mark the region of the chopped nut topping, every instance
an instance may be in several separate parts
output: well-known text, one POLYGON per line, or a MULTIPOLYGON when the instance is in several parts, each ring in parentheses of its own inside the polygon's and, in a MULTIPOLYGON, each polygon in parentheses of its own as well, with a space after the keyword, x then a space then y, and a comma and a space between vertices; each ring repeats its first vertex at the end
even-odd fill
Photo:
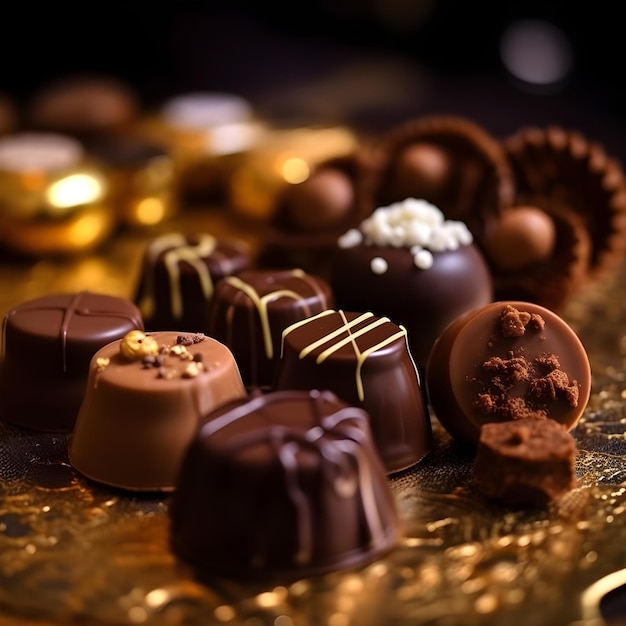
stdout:
POLYGON ((105 357, 100 357, 96 359, 96 369, 99 373, 103 371, 108 367, 110 363, 110 359, 105 357))
POLYGON ((158 354, 159 350, 159 346, 154 338, 139 330, 133 330, 126 334, 120 343, 120 351, 123 356, 130 360, 142 360, 145 356, 158 354))

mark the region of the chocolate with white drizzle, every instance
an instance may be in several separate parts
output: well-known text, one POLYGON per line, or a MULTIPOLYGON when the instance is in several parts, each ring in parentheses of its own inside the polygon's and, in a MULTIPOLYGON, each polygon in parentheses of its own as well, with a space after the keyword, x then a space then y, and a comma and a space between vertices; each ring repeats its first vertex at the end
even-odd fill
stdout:
POLYGON ((272 385, 280 353, 282 332, 288 325, 321 312, 334 306, 334 297, 327 281, 298 269, 286 270, 267 270, 249 269, 232 276, 226 277, 217 284, 209 309, 208 334, 228 346, 236 358, 244 383, 250 388, 266 388, 272 385))
POLYGON ((146 330, 178 330, 186 332, 205 332, 208 306, 216 284, 221 278, 246 268, 250 262, 248 250, 241 241, 222 241, 209 234, 201 233, 194 236, 188 236, 181 233, 168 233, 155 238, 145 250, 139 279, 134 299, 142 313, 146 330))
POLYGON ((385 472, 372 440, 368 417, 363 410, 346 404, 329 391, 310 390, 261 393, 225 405, 208 415, 188 448, 171 502, 171 543, 175 554, 192 567, 198 577, 208 579, 216 577, 283 582, 343 569, 361 567, 391 549, 397 540, 399 525, 395 502, 387 481, 385 472))
POLYGON ((418 371, 408 349, 406 329, 395 324, 385 317, 378 317, 372 314, 328 310, 296 323, 285 329, 283 336, 282 356, 278 366, 275 386, 276 390, 303 389, 329 389, 347 403, 364 409, 369 415, 374 439, 386 469, 390 473, 404 469, 416 463, 430 451, 432 443, 431 425, 418 371))
POLYGON ((85 291, 73 293, 48 295, 21 303, 6 313, 2 328, 2 358, 0 362, 0 418, 9 423, 33 430, 52 432, 71 432, 86 386, 89 364, 94 353, 109 342, 119 339, 133 329, 143 330, 143 322, 139 311, 133 303, 123 298, 85 291))

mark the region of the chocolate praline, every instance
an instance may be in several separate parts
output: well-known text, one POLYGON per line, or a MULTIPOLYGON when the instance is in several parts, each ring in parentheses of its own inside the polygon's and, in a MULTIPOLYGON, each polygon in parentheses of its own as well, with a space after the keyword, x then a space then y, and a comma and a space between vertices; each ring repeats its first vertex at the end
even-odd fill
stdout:
POLYGON ((283 333, 282 356, 278 366, 274 388, 278 390, 309 389, 315 388, 331 390, 348 404, 362 408, 368 413, 376 446, 388 472, 392 473, 405 469, 421 460, 432 448, 432 430, 420 377, 407 347, 407 331, 392 322, 386 317, 377 317, 372 314, 328 310, 289 326, 283 333))
POLYGON ((232 402, 207 415, 186 452, 170 507, 171 527, 170 539, 174 554, 193 569, 194 574, 204 582, 223 577, 239 580, 287 583, 297 579, 365 565, 392 549, 399 534, 399 518, 386 475, 374 446, 366 413, 359 408, 350 406, 327 390, 271 392, 232 402))
POLYGON ((331 276, 331 284, 338 307, 349 311, 371 311, 377 315, 389 317, 393 322, 407 328, 410 351, 421 369, 425 370, 430 349, 438 336, 449 323, 462 313, 490 302, 492 298, 492 284, 489 270, 482 254, 474 245, 463 245, 456 249, 434 253, 432 266, 426 270, 416 267, 413 254, 406 248, 396 248, 389 246, 360 245, 355 247, 339 248, 334 255, 331 276), (375 273, 371 268, 376 259, 383 259, 387 267, 383 273, 375 273))
POLYGON ((323 279, 298 269, 288 270, 272 270, 248 269, 231 276, 225 277, 217 283, 209 308, 207 327, 208 334, 228 346, 237 360, 244 383, 250 388, 269 388, 274 381, 276 368, 280 358, 282 334, 284 329, 296 322, 334 307, 334 298, 329 284, 323 279))
POLYGON ((179 330, 187 332, 207 332, 208 310, 215 286, 223 277, 247 268, 250 263, 250 253, 246 244, 238 240, 222 240, 208 233, 187 234, 172 232, 157 237, 150 242, 144 252, 133 299, 139 307, 147 330, 179 330))
POLYGON ((139 309, 131 302, 114 296, 89 292, 79 292, 75 294, 58 294, 45 296, 24 302, 9 311, 3 321, 3 352, 0 364, 0 416, 4 421, 27 429, 50 432, 69 432, 73 429, 77 414, 85 392, 90 361, 95 352, 110 342, 120 338, 133 329, 144 329, 139 309))
POLYGON ((426 380, 429 400, 435 415, 446 429, 462 444, 476 445, 482 424, 531 417, 555 420, 569 430, 575 425, 585 410, 591 389, 591 369, 584 346, 572 328, 553 311, 529 302, 507 301, 491 303, 460 316, 444 330, 433 346, 428 363, 426 380))
POLYGON ((173 489, 184 453, 205 414, 231 400, 245 396, 245 392, 234 358, 226 346, 200 333, 184 333, 163 331, 152 333, 131 333, 104 346, 94 354, 87 370, 88 376, 84 397, 69 444, 69 461, 78 472, 97 482, 133 491, 169 491, 173 489))

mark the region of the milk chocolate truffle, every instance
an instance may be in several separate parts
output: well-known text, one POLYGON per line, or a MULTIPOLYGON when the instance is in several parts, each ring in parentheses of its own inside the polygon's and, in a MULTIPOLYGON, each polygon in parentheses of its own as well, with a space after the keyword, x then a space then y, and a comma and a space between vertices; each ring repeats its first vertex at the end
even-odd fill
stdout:
POLYGON ((425 368, 428 356, 433 343, 444 327, 460 314, 492 301, 492 284, 489 270, 483 255, 473 243, 473 236, 462 222, 446 220, 438 208, 423 200, 408 199, 403 202, 379 208, 356 229, 351 229, 338 241, 339 247, 333 258, 330 282, 339 308, 352 311, 371 311, 380 316, 386 316, 407 329, 410 348, 413 356, 421 368, 425 368))
POLYGON ((544 506, 558 499, 576 486, 575 462, 576 454, 576 443, 570 432, 562 425, 551 419, 525 418, 511 421, 486 423, 482 425, 473 470, 474 481, 480 492, 488 497, 512 506, 544 506))
POLYGON ((442 425, 462 444, 476 445, 482 424, 528 418, 553 419, 568 430, 574 426, 584 411, 590 394, 591 382, 590 364, 584 347, 572 328, 557 314, 534 303, 511 301, 492 303, 461 316, 447 327, 434 344, 427 367, 427 389, 431 407, 442 425))
POLYGON ((201 417, 226 402, 246 395, 232 352, 222 344, 202 334, 182 334, 175 332, 148 333, 132 331, 119 340, 110 343, 98 351, 91 360, 86 391, 70 441, 69 458, 75 469, 92 480, 128 490, 166 491, 173 489, 183 454, 198 427, 201 417))
POLYGON ((375 194, 375 206, 383 206, 402 201, 406 198, 423 198, 438 207, 448 219, 464 221, 478 241, 487 223, 504 208, 511 205, 514 191, 512 173, 501 144, 478 124, 460 116, 434 115, 419 118, 400 124, 384 136, 382 142, 386 157, 381 168, 375 194))
POLYGON ((282 357, 278 366, 275 390, 310 389, 330 389, 346 403, 363 408, 369 414, 375 443, 388 473, 396 472, 417 463, 430 451, 432 444, 431 425, 418 371, 410 355, 407 344, 407 331, 384 317, 377 317, 370 313, 362 313, 328 310, 289 326, 283 333, 282 357))
POLYGON ((43 130, 70 134, 82 140, 120 132, 128 129, 136 119, 139 111, 139 104, 137 96, 131 87, 116 77, 93 75, 73 75, 60 78, 42 86, 34 95, 28 109, 28 122, 31 127, 43 130))
POLYGON ((245 385, 250 388, 269 388, 273 383, 277 364, 280 357, 282 333, 287 326, 328 309, 334 307, 334 298, 329 285, 325 280, 298 269, 288 270, 270 270, 248 269, 222 279, 216 286, 209 310, 208 334, 229 347, 235 356, 245 385))
POLYGON ((330 392, 313 390, 273 392, 230 403, 208 415, 187 450, 171 503, 171 542, 175 555, 192 567, 198 577, 207 580, 224 577, 240 580, 287 583, 303 577, 322 575, 333 571, 364 566, 390 550, 398 539, 399 523, 395 503, 385 472, 373 443, 366 412, 343 402, 330 392))
POLYGON ((221 240, 207 233, 188 235, 180 233, 167 233, 152 240, 145 250, 134 300, 140 308, 147 330, 179 330, 189 332, 205 332, 207 328, 208 308, 217 282, 222 278, 248 267, 250 260, 248 249, 242 242, 234 240, 221 240))
POLYGON ((555 311, 562 309, 569 299, 588 282, 592 247, 590 235, 581 216, 555 202, 537 198, 538 206, 515 206, 503 211, 499 220, 495 221, 483 240, 485 253, 491 272, 494 289, 494 300, 517 300, 530 301, 555 311))
POLYGON ((71 432, 86 388, 90 361, 94 354, 106 344, 120 338, 133 329, 143 329, 143 323, 137 307, 129 301, 113 296, 83 291, 75 294, 50 295, 24 302, 9 311, 3 321, 3 353, 0 365, 0 417, 6 422, 32 430, 54 432, 71 432))
POLYGON ((542 127, 524 127, 503 141, 503 147, 513 171, 516 192, 515 205, 532 204, 543 208, 542 202, 559 205, 579 218, 588 232, 591 245, 591 251, 587 269, 588 279, 594 280, 612 268, 623 258, 626 247, 626 180, 620 163, 608 154, 602 145, 588 138, 579 131, 565 129, 557 126, 542 127))

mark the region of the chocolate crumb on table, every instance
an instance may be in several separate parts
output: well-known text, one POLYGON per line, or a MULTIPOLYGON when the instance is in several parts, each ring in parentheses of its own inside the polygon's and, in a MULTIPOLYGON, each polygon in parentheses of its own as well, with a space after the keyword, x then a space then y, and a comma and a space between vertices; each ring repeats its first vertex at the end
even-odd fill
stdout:
POLYGON ((554 501, 576 486, 575 466, 576 446, 574 438, 562 425, 551 419, 526 418, 512 421, 487 423, 482 426, 473 469, 475 483, 481 493, 488 497, 509 505, 544 506, 554 501))

